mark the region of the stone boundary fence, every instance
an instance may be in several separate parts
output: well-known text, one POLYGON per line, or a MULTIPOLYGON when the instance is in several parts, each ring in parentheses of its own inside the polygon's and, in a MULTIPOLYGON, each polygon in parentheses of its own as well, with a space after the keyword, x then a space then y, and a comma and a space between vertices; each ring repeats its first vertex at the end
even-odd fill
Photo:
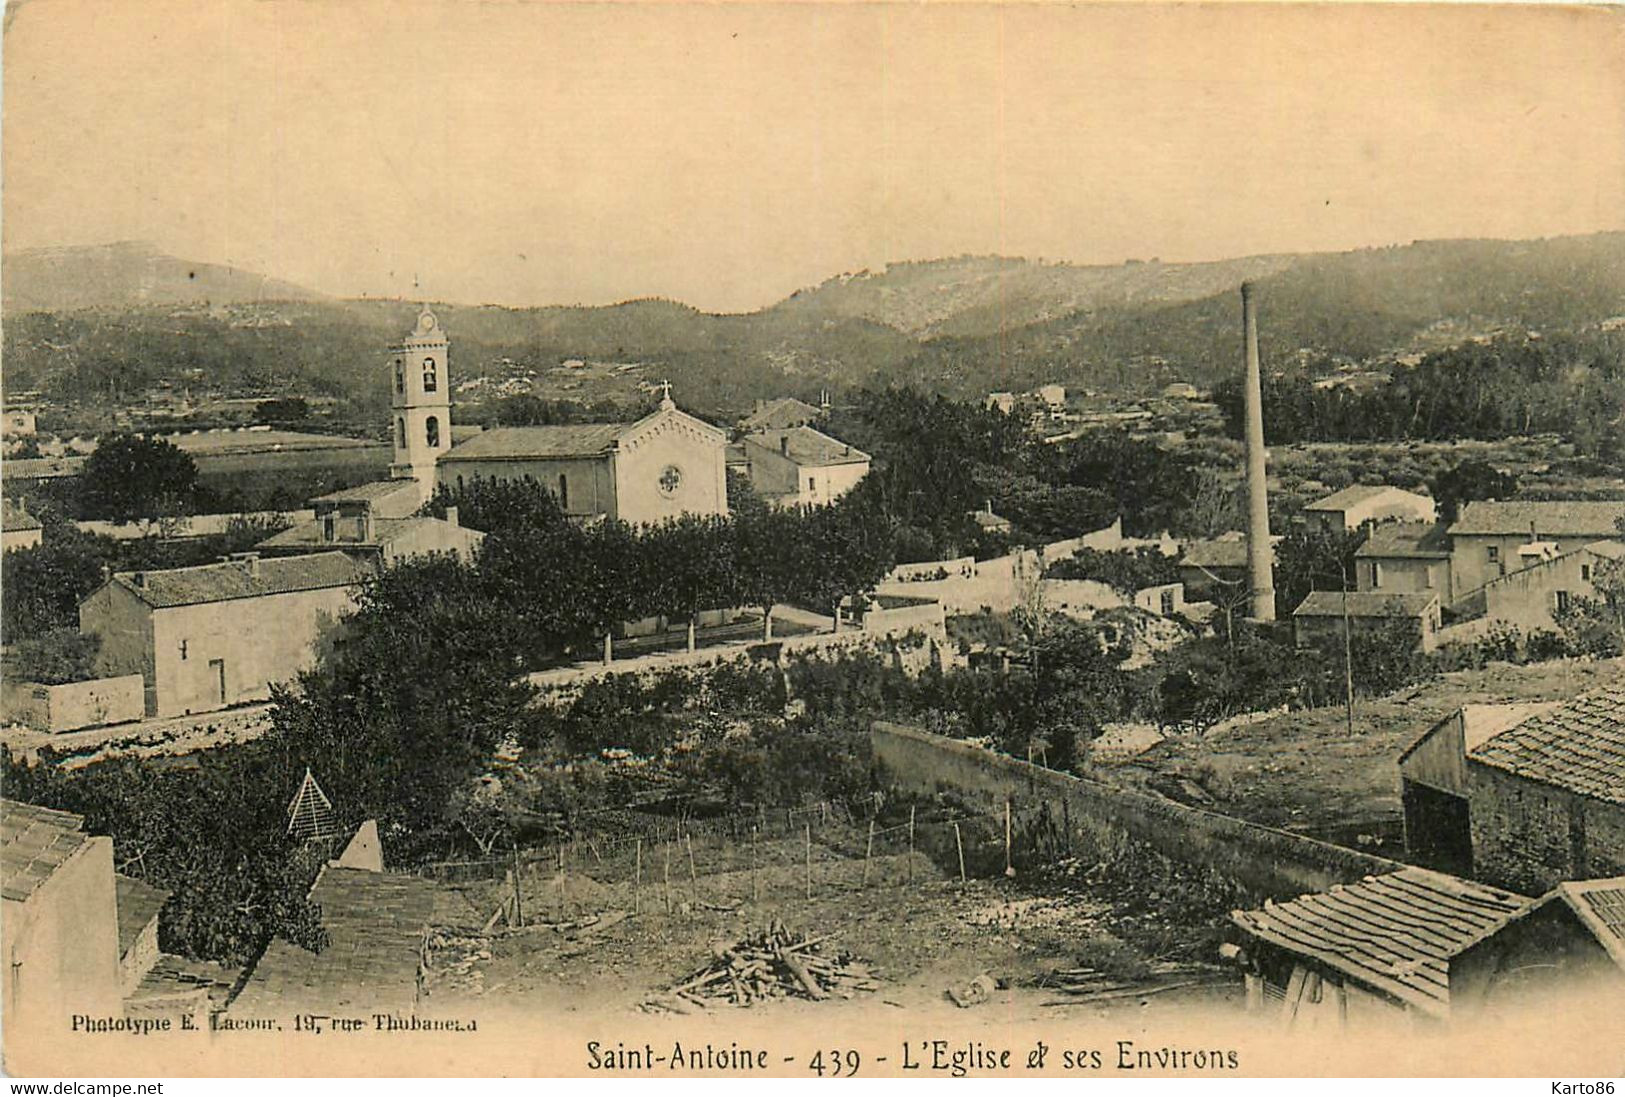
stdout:
POLYGON ((24 681, 5 683, 3 693, 5 718, 44 732, 63 733, 88 728, 141 720, 145 714, 143 677, 139 674, 50 685, 24 681))
POLYGON ((1060 850, 1098 851, 1126 839, 1139 842, 1170 859, 1216 872, 1260 897, 1289 897, 1400 869, 1400 863, 1288 832, 1189 807, 1146 794, 1119 789, 903 725, 878 721, 871 729, 872 756, 883 787, 907 796, 949 795, 972 810, 1009 811, 1027 827, 1045 828, 1043 846, 1060 850))

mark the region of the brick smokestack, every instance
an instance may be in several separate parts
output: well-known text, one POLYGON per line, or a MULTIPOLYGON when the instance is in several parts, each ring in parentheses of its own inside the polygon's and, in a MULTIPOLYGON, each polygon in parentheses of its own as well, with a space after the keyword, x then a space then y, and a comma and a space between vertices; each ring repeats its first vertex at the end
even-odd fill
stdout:
POLYGON ((1251 618, 1260 621, 1274 621, 1276 617, 1273 583, 1273 551, 1270 539, 1261 389, 1261 370, 1258 346, 1254 289, 1250 282, 1241 285, 1245 346, 1245 428, 1248 511, 1248 564, 1251 618))

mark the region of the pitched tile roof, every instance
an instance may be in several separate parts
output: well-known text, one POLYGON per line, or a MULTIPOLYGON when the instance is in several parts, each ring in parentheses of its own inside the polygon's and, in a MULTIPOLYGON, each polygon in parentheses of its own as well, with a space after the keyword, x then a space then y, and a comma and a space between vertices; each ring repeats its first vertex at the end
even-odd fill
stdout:
POLYGON ((296 1008, 410 1013, 416 1006, 422 947, 434 916, 438 887, 417 877, 330 866, 323 867, 309 896, 318 906, 330 943, 318 954, 281 940, 271 942, 229 1010, 246 1015, 285 1015, 296 1008))
POLYGON ((25 509, 22 505, 7 498, 0 500, 0 528, 9 531, 21 531, 42 529, 42 523, 25 509))
POLYGON ((741 427, 749 431, 764 429, 782 429, 805 424, 821 417, 822 409, 796 398, 785 397, 769 402, 739 422, 741 427))
POLYGON ((259 560, 256 575, 244 560, 176 569, 116 573, 111 581, 121 585, 155 609, 347 586, 359 582, 367 568, 342 552, 337 551, 259 560))
POLYGON ((1525 896, 1424 869, 1407 867, 1394 872, 1256 910, 1232 912, 1232 921, 1246 932, 1290 952, 1311 959, 1431 1015, 1444 1016, 1449 1012, 1448 961, 1529 904, 1525 896))
POLYGON ((404 478, 401 479, 372 481, 319 496, 309 500, 310 504, 329 502, 372 502, 387 498, 404 491, 409 491, 414 494, 421 489, 416 479, 404 478))
POLYGON ((1559 883, 1556 891, 1590 929, 1599 942, 1621 968, 1625 968, 1625 875, 1609 878, 1559 883))
POLYGON ((91 837, 83 832, 83 818, 76 814, 0 798, 0 896, 9 900, 25 901, 91 837))
POLYGON ((745 441, 749 444, 787 457, 801 467, 819 467, 866 463, 870 460, 870 455, 805 425, 783 429, 758 431, 747 436, 745 441))
POLYGON ((1522 777, 1614 803, 1625 804, 1625 676, 1612 683, 1582 695, 1550 711, 1535 715, 1467 751, 1469 759, 1522 777))
POLYGON ((1248 551, 1246 538, 1190 541, 1179 559, 1179 565, 1208 568, 1247 568, 1248 551))
POLYGON ((260 542, 257 547, 272 549, 325 547, 339 548, 375 548, 384 546, 402 537, 439 527, 462 529, 469 540, 475 542, 483 540, 484 534, 474 530, 451 526, 446 520, 426 516, 417 516, 406 518, 373 518, 373 537, 366 542, 349 540, 329 541, 325 539, 323 523, 319 520, 303 523, 282 531, 260 542))
POLYGON ((1395 522, 1375 526, 1355 553, 1356 557, 1399 558, 1449 558, 1451 554, 1444 528, 1436 524, 1424 522, 1395 522))
POLYGON ((1386 494, 1393 493, 1413 498, 1425 498, 1414 493, 1388 485, 1360 485, 1356 484, 1340 490, 1320 499, 1305 505, 1304 509, 1314 511, 1340 511, 1386 494))
POLYGON ((1293 617, 1343 616, 1346 598, 1347 613, 1351 617, 1381 617, 1414 618, 1422 616, 1438 599, 1437 594, 1422 592, 1375 592, 1311 591, 1294 611, 1293 617))
POLYGON ((1451 535, 1483 535, 1528 536, 1533 528, 1537 534, 1547 536, 1581 536, 1601 539, 1621 536, 1616 523, 1625 513, 1625 502, 1554 500, 1550 501, 1474 501, 1466 504, 1457 520, 1448 531, 1451 535))
POLYGON ((159 913, 171 893, 141 880, 115 873, 119 956, 123 957, 141 933, 159 913))

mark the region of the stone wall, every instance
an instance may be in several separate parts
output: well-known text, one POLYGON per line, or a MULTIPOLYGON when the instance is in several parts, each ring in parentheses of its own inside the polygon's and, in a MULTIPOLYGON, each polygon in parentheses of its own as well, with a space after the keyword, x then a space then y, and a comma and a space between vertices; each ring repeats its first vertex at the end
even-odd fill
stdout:
POLYGON ((1625 806, 1588 798, 1469 760, 1467 773, 1474 876, 1535 895, 1563 880, 1625 873, 1625 806))
POLYGON ((56 733, 139 720, 144 716, 144 681, 141 675, 134 674, 55 685, 26 682, 9 682, 4 685, 4 714, 7 720, 25 724, 37 730, 56 733))
POLYGON ((1401 868, 1397 862, 1225 816, 1189 808, 1157 797, 1111 787, 901 725, 877 721, 871 733, 874 762, 884 783, 901 792, 924 795, 947 793, 973 807, 997 811, 1009 800, 1013 813, 1028 820, 1039 810, 1067 848, 1099 848, 1102 833, 1114 832, 1144 844, 1173 859, 1213 870, 1260 897, 1290 897, 1401 868))

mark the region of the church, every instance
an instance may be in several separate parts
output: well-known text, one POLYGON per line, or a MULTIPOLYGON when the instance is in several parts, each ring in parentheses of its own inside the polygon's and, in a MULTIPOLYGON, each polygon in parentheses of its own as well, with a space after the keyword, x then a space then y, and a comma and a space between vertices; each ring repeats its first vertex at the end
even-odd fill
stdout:
POLYGON ((404 486, 414 483, 418 502, 427 501, 437 485, 455 489, 478 480, 529 480, 552 491, 565 513, 580 520, 615 519, 634 524, 655 523, 684 514, 724 515, 728 512, 725 451, 729 436, 722 430, 676 408, 668 386, 657 410, 634 422, 495 428, 452 445, 448 337, 432 312, 424 308, 413 331, 390 352, 394 453, 391 477, 404 486))

